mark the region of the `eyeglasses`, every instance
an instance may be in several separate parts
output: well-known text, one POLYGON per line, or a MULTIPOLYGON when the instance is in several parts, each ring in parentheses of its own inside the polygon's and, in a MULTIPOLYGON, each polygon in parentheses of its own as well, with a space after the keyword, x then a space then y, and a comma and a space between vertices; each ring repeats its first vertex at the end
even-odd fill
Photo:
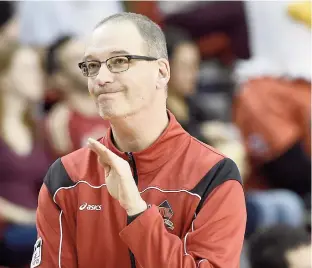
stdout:
POLYGON ((140 60, 151 61, 157 60, 157 58, 144 56, 132 55, 125 55, 121 56, 115 56, 110 58, 103 62, 95 60, 89 60, 82 62, 81 61, 78 65, 81 70, 83 75, 87 77, 92 77, 98 75, 98 74, 103 63, 105 63, 109 71, 113 73, 118 73, 123 72, 128 70, 130 65, 130 61, 134 59, 136 60, 140 60))

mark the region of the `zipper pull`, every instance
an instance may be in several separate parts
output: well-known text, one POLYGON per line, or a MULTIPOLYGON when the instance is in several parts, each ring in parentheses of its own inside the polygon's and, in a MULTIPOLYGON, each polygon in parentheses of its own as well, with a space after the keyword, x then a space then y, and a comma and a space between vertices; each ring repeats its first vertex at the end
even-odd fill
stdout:
POLYGON ((132 167, 133 161, 133 156, 131 152, 126 152, 125 154, 127 155, 128 159, 128 160, 131 164, 132 167))

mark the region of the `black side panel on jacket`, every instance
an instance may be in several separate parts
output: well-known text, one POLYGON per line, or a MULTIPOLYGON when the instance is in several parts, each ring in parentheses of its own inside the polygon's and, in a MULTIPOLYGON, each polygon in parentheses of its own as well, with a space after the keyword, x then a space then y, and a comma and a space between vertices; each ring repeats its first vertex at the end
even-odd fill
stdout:
POLYGON ((228 158, 225 158, 219 162, 211 169, 209 171, 195 187, 190 191, 197 194, 201 196, 201 200, 196 210, 197 215, 209 194, 217 187, 226 181, 231 180, 236 180, 242 184, 242 180, 238 169, 234 161, 228 158))
POLYGON ((48 189, 50 194, 51 194, 52 199, 57 190, 62 187, 69 187, 74 185, 75 183, 71 180, 64 167, 60 158, 59 158, 51 165, 44 179, 44 183, 48 189))

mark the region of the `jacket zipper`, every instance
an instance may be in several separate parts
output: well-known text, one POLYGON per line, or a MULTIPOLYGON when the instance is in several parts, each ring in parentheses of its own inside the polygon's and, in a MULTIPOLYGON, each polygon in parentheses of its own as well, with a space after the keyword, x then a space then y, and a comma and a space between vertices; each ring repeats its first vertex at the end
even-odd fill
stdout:
MULTIPOLYGON (((137 186, 138 186, 138 177, 137 170, 133 154, 131 152, 127 152, 126 154, 128 158, 129 162, 130 165, 133 171, 133 177, 137 186)), ((135 258, 133 253, 132 253, 130 249, 129 250, 130 260, 131 264, 131 268, 136 268, 135 258)), ((129 223, 130 222, 127 222, 127 226, 129 223)))

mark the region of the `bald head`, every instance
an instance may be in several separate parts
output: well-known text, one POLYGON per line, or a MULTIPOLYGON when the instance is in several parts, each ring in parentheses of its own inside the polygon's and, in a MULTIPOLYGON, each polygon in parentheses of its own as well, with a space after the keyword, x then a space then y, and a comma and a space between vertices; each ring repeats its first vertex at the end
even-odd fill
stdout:
POLYGON ((158 58, 163 58, 168 59, 168 56, 166 44, 166 40, 164 34, 159 26, 147 17, 140 14, 126 12, 115 14, 104 19, 96 25, 95 29, 96 29, 106 24, 111 23, 121 23, 119 22, 127 23, 127 22, 131 23, 136 27, 142 38, 145 43, 147 52, 147 56, 158 58))

